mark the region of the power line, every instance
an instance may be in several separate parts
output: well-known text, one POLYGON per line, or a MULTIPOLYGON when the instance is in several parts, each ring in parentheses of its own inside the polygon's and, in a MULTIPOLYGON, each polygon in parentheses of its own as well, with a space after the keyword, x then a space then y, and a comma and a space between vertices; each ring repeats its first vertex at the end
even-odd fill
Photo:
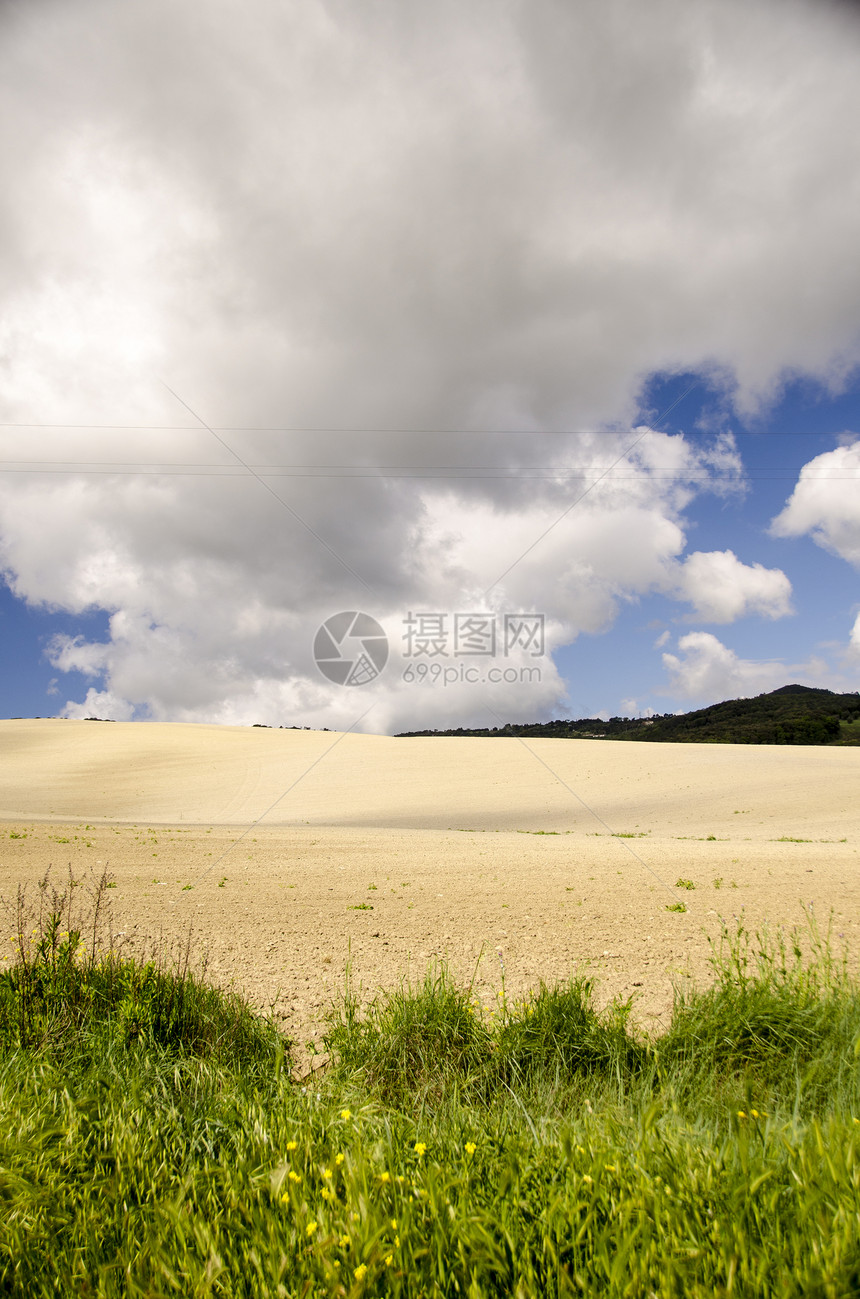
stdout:
MULTIPOLYGON (((115 462, 83 460, 45 461, 0 460, 0 474, 88 474, 106 477, 191 478, 382 478, 496 479, 512 482, 522 481, 549 482, 563 474, 591 474, 604 472, 601 465, 521 465, 501 473, 496 465, 317 465, 253 465, 243 466, 146 463, 142 461, 115 462)), ((631 473, 627 470, 608 470, 614 482, 639 481, 644 477, 687 482, 735 482, 734 477, 716 478, 706 473, 685 473, 681 470, 651 465, 631 473)), ((742 477, 759 482, 791 481, 805 465, 769 465, 758 468, 744 468, 742 477)), ((856 481, 860 473, 822 471, 806 477, 817 482, 856 481)))
MULTIPOLYGON (((224 433, 347 434, 382 436, 489 436, 493 437, 628 436, 640 432, 643 426, 611 429, 600 428, 536 429, 475 429, 428 427, 423 428, 340 426, 226 426, 211 425, 211 431, 224 433)), ((53 423, 0 421, 0 428, 21 429, 112 431, 181 431, 202 432, 201 426, 192 424, 172 425, 151 423, 139 424, 53 423)), ((748 431, 731 429, 726 431, 733 437, 761 438, 766 437, 833 437, 844 431, 812 432, 801 430, 772 430, 748 431)), ((719 437, 721 432, 693 427, 682 432, 684 437, 719 437)), ((660 431, 649 427, 648 432, 660 431)))
POLYGON ((312 525, 259 474, 247 463, 239 453, 222 438, 219 433, 208 424, 198 412, 162 379, 162 385, 187 411, 227 452, 274 499, 278 502, 294 521, 298 522, 341 567, 364 586, 366 590, 372 593, 372 589, 366 580, 352 568, 349 564, 327 540, 320 535, 312 525))

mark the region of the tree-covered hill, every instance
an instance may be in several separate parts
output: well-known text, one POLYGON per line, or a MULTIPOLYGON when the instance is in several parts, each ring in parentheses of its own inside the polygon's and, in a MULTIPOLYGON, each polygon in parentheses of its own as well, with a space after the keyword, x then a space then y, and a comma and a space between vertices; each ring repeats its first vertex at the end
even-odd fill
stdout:
POLYGON ((757 697, 725 701, 687 714, 665 714, 647 718, 612 717, 607 721, 597 718, 557 720, 544 723, 507 724, 502 727, 409 732, 402 735, 431 735, 496 737, 589 738, 637 740, 656 742, 829 745, 860 745, 860 693, 841 694, 794 684, 757 697))

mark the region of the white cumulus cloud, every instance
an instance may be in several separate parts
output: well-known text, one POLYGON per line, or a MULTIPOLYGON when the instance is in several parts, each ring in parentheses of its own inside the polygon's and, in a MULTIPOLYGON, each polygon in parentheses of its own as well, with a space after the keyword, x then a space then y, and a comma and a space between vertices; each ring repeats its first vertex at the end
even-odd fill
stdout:
POLYGON ((819 455, 802 467, 797 484, 785 507, 772 523, 771 530, 775 536, 784 537, 810 536, 820 546, 860 569, 860 440, 819 455))
POLYGON ((669 675, 668 692, 675 697, 687 701, 705 704, 733 698, 751 697, 790 683, 806 684, 820 686, 830 672, 823 661, 811 661, 804 664, 786 664, 779 660, 764 661, 743 659, 710 632, 696 631, 683 636, 678 643, 680 654, 664 653, 662 658, 669 675))
POLYGON ((715 623, 730 623, 742 617, 754 614, 773 619, 781 618, 791 613, 791 582, 781 569, 768 569, 757 563, 746 565, 730 550, 709 552, 692 552, 681 565, 677 590, 679 595, 692 604, 695 618, 715 623))

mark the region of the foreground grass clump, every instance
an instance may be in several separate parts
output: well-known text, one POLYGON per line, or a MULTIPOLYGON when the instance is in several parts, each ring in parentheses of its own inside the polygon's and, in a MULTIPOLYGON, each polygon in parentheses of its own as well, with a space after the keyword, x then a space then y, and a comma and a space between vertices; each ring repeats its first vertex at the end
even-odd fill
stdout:
POLYGON ((807 1110, 842 1103, 844 1108, 857 1107, 860 1047, 860 988, 848 973, 846 962, 835 959, 828 940, 821 937, 810 912, 806 935, 810 958, 805 960, 797 932, 751 935, 741 924, 731 936, 725 930, 712 962, 715 977, 708 989, 676 994, 671 1026, 659 1043, 660 1064, 668 1082, 677 1088, 683 1085, 698 1089, 711 1078, 711 1089, 741 1084, 748 1098, 751 1094, 776 1097, 785 1105, 795 1101, 807 1110))
POLYGON ((112 885, 107 873, 78 882, 70 872, 64 888, 53 886, 48 872, 39 883, 36 905, 28 908, 26 894, 20 890, 13 911, 15 963, 0 973, 0 1049, 62 1052, 88 1041, 94 1050, 106 1049, 107 1040, 128 1044, 142 1042, 181 1054, 251 1065, 263 1058, 268 1065, 284 1044, 238 997, 220 994, 190 967, 189 944, 171 954, 163 951, 151 960, 124 959, 110 928, 106 890, 112 885))
POLYGON ((585 978, 575 978, 557 987, 540 986, 537 992, 509 1012, 507 1005, 503 1005, 503 1017, 497 1034, 498 1054, 503 1076, 508 1083, 546 1085, 551 1079, 556 1086, 568 1082, 611 1081, 623 1091, 639 1074, 647 1058, 646 1050, 633 1039, 628 1030, 629 1004, 615 1003, 599 1016, 592 1005, 593 983, 585 978))
POLYGON ((339 1061, 341 1074, 359 1078, 388 1105, 409 1104, 417 1091, 423 1090, 437 1101, 458 1082, 472 1091, 483 1084, 483 1065, 491 1048, 491 1035, 475 1012, 470 993, 454 984, 444 970, 430 971, 418 987, 403 987, 375 998, 363 1013, 360 1000, 348 989, 331 1020, 325 1043, 339 1061))
MULTIPOLYGON (((0 1294, 16 1296, 432 1296, 844 1296, 860 1293, 860 1095, 856 1068, 857 990, 822 944, 810 966, 793 947, 739 933, 717 957, 713 988, 680 997, 665 1037, 647 1045, 634 1040, 625 1004, 598 1015, 585 980, 547 989, 485 1021, 468 992, 437 970, 418 986, 379 996, 363 1011, 349 995, 332 1012, 328 1041, 335 1062, 311 1088, 293 1081, 286 1042, 273 1049, 274 1030, 255 1021, 256 1034, 235 1029, 243 1050, 220 1051, 224 1022, 250 1015, 236 1000, 210 1006, 196 981, 187 996, 201 1011, 170 1030, 130 1032, 109 997, 90 1002, 74 1033, 54 1031, 24 1042, 8 1026, 5 999, 0 1073, 0 1294), (195 1050, 208 1015, 223 1026, 195 1050)), ((63 1022, 63 983, 43 986, 40 1024, 63 1022)), ((188 981, 188 969, 172 968, 174 980, 188 981)), ((41 960, 38 935, 27 959, 41 960)))
POLYGON ((615 1005, 599 1016, 592 1004, 593 982, 579 977, 552 989, 543 985, 528 1000, 509 1008, 503 995, 499 1022, 491 1027, 479 1014, 469 988, 457 987, 443 967, 429 971, 419 986, 402 986, 376 997, 363 1009, 358 998, 348 991, 332 1015, 326 1042, 338 1062, 338 1074, 361 1083, 386 1105, 413 1104, 417 1095, 433 1106, 450 1097, 487 1102, 501 1087, 546 1082, 613 1078, 622 1088, 640 1069, 648 1054, 627 1032, 630 1005, 615 1005))

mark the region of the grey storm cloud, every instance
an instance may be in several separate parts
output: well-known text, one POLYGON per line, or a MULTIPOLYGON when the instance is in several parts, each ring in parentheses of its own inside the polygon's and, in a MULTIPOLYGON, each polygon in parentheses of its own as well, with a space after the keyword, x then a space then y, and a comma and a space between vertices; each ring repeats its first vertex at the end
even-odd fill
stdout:
MULTIPOLYGON (((8 477, 2 489, 2 563, 19 595, 71 609, 99 606, 113 614, 108 647, 56 646, 58 666, 85 665, 119 710, 242 721, 268 702, 318 720, 343 706, 312 669, 306 623, 363 599, 393 618, 415 603, 461 608, 515 564, 492 598, 545 605, 556 642, 609 625, 619 600, 655 589, 683 598, 684 510, 697 491, 739 489, 743 472, 729 440, 692 444, 659 434, 558 436, 562 429, 624 429, 646 375, 695 369, 742 411, 766 402, 789 372, 837 385, 858 362, 857 178, 860 174, 860 23, 848 6, 791 2, 521 3, 313 2, 45 0, 0 10, 0 161, 6 180, 0 215, 0 419, 64 427, 3 432, 4 459, 98 466, 100 473, 8 477), (519 566, 513 562, 617 458, 619 467, 519 566), (626 547, 606 530, 622 511, 637 545, 626 547), (128 475, 156 463, 170 476, 128 475)), ((380 706, 383 726, 416 711, 394 690, 380 706)), ((774 579, 745 577, 745 611, 767 587, 772 615, 774 579)), ((561 687, 552 672, 537 703, 550 707, 561 687)), ((450 692, 452 717, 469 694, 450 692)))

